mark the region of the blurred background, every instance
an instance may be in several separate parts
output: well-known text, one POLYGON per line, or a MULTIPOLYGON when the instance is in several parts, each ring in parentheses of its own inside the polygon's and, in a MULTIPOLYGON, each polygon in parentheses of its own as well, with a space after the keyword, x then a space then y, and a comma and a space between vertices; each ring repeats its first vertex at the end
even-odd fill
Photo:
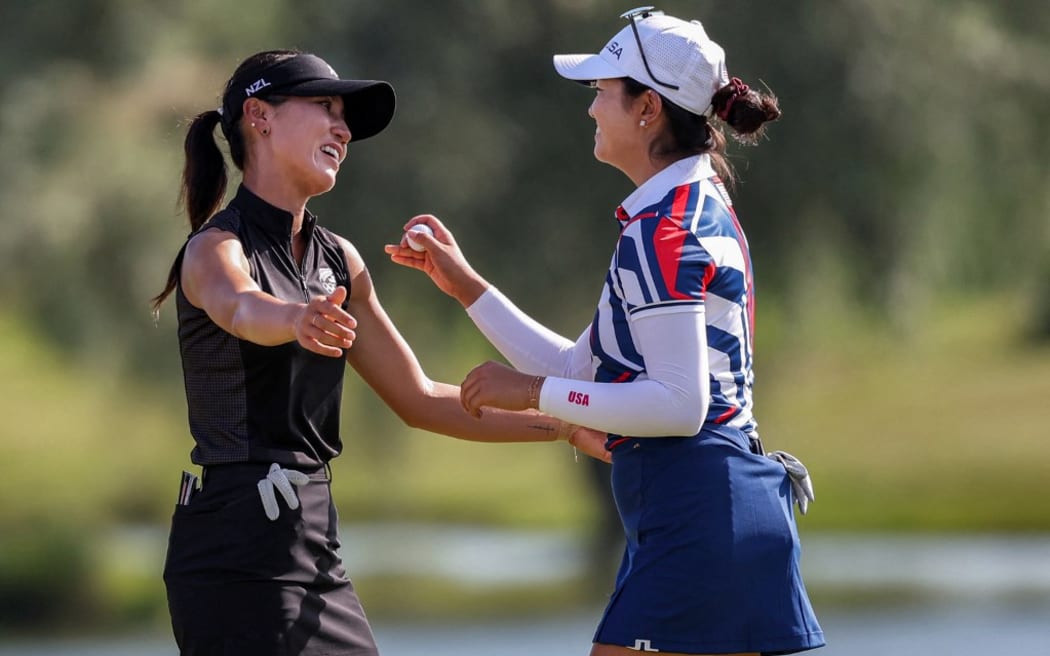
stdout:
MULTIPOLYGON (((174 654, 160 575, 170 515, 190 447, 171 302, 155 324, 148 308, 189 228, 177 205, 183 138, 190 116, 218 106, 221 88, 239 62, 254 51, 295 46, 324 56, 343 76, 390 80, 400 99, 394 123, 378 138, 352 146, 337 189, 309 204, 324 224, 351 239, 365 256, 385 306, 433 378, 457 383, 475 363, 495 356, 454 304, 419 274, 389 264, 382 251, 414 213, 434 212, 451 227, 475 267, 539 320, 572 338, 589 322, 617 233, 611 211, 632 189, 625 176, 592 160, 591 91, 557 77, 549 59, 554 52, 594 52, 625 23, 617 16, 633 5, 600 0, 288 1, 3 0, 0 11, 0 413, 0 654, 174 654)), ((1042 0, 724 2, 665 0, 660 10, 700 20, 728 52, 730 73, 778 94, 785 115, 758 147, 730 146, 737 209, 752 244, 758 292, 756 410, 766 447, 791 451, 808 463, 818 500, 800 523, 807 580, 833 654, 1003 653, 1044 650, 1050 618, 1050 463, 1050 81, 1050 7, 1042 0)), ((470 444, 406 428, 350 370, 344 397, 344 453, 333 466, 345 558, 386 654, 584 654, 613 580, 620 543, 602 467, 580 461, 567 446, 470 444)))

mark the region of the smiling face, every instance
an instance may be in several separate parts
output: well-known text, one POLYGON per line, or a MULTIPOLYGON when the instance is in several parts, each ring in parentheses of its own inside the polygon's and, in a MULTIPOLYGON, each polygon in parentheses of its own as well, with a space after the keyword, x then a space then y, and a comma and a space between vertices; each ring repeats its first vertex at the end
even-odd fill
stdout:
POLYGON ((283 177, 309 197, 326 192, 334 186, 341 163, 347 155, 347 146, 352 136, 344 118, 343 98, 336 96, 326 97, 291 97, 278 105, 272 105, 268 122, 269 136, 263 140, 268 147, 270 156, 283 177))
POLYGON ((638 157, 646 143, 639 128, 639 120, 635 100, 626 95, 623 81, 619 79, 605 79, 596 81, 593 85, 596 95, 588 110, 588 114, 596 123, 594 155, 597 160, 623 170, 631 168, 630 163, 638 157))

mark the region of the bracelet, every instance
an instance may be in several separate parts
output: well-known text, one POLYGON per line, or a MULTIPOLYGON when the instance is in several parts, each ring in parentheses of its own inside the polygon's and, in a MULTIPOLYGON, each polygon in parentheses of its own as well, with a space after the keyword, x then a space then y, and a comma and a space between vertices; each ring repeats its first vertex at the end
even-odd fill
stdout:
POLYGON ((528 408, 539 408, 539 394, 541 386, 545 379, 543 376, 536 376, 530 381, 527 394, 528 398, 528 408))
POLYGON ((559 419, 559 431, 556 439, 560 441, 563 437, 573 447, 574 453, 574 462, 578 463, 578 450, 573 440, 575 431, 579 428, 579 426, 559 419))
POLYGON ((556 441, 565 440, 571 445, 575 447, 573 441, 573 434, 579 426, 563 420, 558 420, 559 423, 557 432, 556 441))

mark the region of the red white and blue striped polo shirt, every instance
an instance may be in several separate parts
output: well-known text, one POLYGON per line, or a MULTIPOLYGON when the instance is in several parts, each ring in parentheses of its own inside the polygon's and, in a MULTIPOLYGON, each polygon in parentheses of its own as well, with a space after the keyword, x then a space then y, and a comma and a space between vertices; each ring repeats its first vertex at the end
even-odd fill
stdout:
POLYGON ((727 192, 711 166, 707 154, 680 160, 656 174, 632 193, 616 211, 621 231, 590 330, 590 345, 596 367, 594 382, 627 382, 645 377, 645 360, 637 345, 628 317, 642 313, 682 310, 682 305, 702 305, 705 310, 711 396, 705 423, 728 425, 758 437, 752 411, 752 370, 754 289, 748 245, 727 192))

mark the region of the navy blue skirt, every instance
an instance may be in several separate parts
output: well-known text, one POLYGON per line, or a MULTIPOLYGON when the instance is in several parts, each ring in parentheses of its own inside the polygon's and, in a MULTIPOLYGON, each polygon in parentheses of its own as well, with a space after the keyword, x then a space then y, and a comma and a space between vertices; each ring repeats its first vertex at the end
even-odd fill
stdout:
POLYGON ((706 426, 698 436, 687 438, 634 438, 613 450, 612 487, 626 535, 626 548, 614 591, 593 640, 598 643, 624 646, 642 650, 704 654, 751 652, 786 654, 824 646, 824 637, 808 598, 799 569, 800 545, 792 509, 792 490, 783 465, 751 451, 748 436, 736 429, 706 426))
POLYGON ((330 495, 330 484, 324 468, 308 473, 311 481, 295 488, 301 506, 292 511, 278 493, 279 517, 273 522, 266 517, 256 483, 267 475, 267 464, 237 464, 208 467, 201 491, 186 505, 177 506, 173 517, 164 575, 173 630, 182 656, 334 656, 374 656, 379 653, 368 622, 339 556, 338 517, 330 495))

